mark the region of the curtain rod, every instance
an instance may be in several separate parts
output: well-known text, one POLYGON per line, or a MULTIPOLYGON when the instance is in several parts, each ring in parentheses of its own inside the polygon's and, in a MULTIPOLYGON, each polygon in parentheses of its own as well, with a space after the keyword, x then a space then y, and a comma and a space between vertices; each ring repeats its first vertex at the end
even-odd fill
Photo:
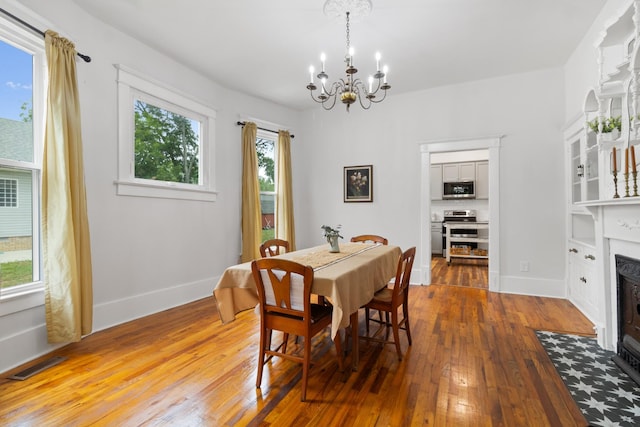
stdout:
MULTIPOLYGON (((269 132, 276 134, 279 132, 270 129, 259 127, 257 127, 257 129, 269 132)), ((236 125, 243 126, 243 128, 246 124, 246 122, 241 121, 237 121, 236 125)), ((294 138, 296 137, 292 134, 291 133, 290 138, 294 138)))
MULTIPOLYGON (((45 37, 45 33, 37 28, 28 23, 12 14, 1 8, 0 7, 0 12, 11 18, 17 22, 37 33, 44 37, 45 37)), ((77 56, 81 57, 86 63, 91 62, 91 57, 77 52, 77 56)))

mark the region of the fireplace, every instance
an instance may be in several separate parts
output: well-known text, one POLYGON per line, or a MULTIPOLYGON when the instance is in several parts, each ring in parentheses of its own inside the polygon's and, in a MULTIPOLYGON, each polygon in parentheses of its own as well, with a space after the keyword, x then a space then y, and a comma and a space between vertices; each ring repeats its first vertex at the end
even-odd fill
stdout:
POLYGON ((617 294, 617 323, 618 331, 617 354, 613 358, 614 362, 633 379, 636 383, 640 384, 640 260, 617 254, 615 254, 617 294))

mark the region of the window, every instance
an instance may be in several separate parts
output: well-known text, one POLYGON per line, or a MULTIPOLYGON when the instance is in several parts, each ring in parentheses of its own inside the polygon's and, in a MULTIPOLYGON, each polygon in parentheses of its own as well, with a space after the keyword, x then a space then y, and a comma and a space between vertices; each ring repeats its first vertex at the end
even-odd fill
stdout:
POLYGON ((260 198, 262 225, 262 242, 275 238, 276 217, 275 212, 277 195, 276 176, 276 149, 277 145, 273 134, 259 130, 256 139, 256 149, 258 160, 258 176, 260 188, 260 198))
POLYGON ((17 207, 17 179, 8 179, 0 178, 0 207, 17 207))
MULTIPOLYGON (((0 18, 0 63, 11 65, 0 67, 0 300, 5 302, 9 298, 42 290, 40 240, 40 183, 44 113, 45 63, 44 40, 5 20, 0 18)), ((0 314, 11 312, 10 305, 3 305, 0 314)))
POLYGON ((121 66, 117 66, 118 70, 119 112, 119 166, 117 186, 117 194, 122 195, 212 201, 217 197, 214 188, 214 137, 215 111, 174 90, 121 66))

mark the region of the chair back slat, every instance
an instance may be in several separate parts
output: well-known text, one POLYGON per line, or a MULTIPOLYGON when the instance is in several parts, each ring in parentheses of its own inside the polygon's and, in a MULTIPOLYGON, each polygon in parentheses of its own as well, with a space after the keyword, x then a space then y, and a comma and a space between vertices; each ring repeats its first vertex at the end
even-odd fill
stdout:
POLYGON ((265 289, 265 294, 266 304, 301 311, 305 310, 303 301, 304 295, 304 277, 298 274, 275 269, 269 270, 264 269, 260 271, 265 289))
POLYGON ((276 258, 262 258, 252 261, 252 270, 258 292, 259 300, 263 313, 271 312, 301 317, 310 320, 310 305, 311 287, 314 275, 312 268, 293 261, 276 258))
POLYGON ((411 247, 404 252, 400 257, 393 289, 393 300, 397 299, 400 301, 405 298, 404 293, 408 293, 412 268, 415 257, 416 247, 411 247))
POLYGON ((290 248, 289 242, 285 240, 279 239, 270 239, 262 243, 259 248, 261 256, 264 258, 267 257, 272 257, 284 253, 289 252, 290 248))
POLYGON ((363 235, 355 236, 351 238, 351 242, 363 242, 363 243, 367 242, 378 243, 384 245, 388 245, 388 240, 385 238, 381 236, 372 234, 367 234, 363 235))

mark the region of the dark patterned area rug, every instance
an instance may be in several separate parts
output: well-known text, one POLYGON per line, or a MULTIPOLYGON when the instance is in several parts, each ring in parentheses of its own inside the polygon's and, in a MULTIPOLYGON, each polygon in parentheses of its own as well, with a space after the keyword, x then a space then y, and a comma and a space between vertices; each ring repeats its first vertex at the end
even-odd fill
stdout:
POLYGON ((623 372, 610 358, 616 353, 600 348, 594 338, 540 331, 536 331, 537 336, 590 426, 640 426, 640 387, 623 372))

